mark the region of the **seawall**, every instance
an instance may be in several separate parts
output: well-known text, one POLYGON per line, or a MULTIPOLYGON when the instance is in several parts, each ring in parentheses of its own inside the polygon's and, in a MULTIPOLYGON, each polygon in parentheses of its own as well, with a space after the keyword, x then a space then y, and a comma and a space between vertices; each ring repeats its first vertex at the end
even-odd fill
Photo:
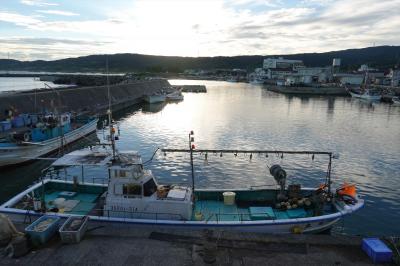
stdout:
MULTIPOLYGON (((53 90, 38 90, 15 92, 0 93, 0 118, 5 118, 5 110, 14 110, 14 113, 30 113, 41 112, 45 110, 51 112, 56 109, 60 111, 73 111, 79 113, 102 114, 108 109, 109 99, 107 86, 94 86, 92 87, 62 88, 53 90)), ((127 107, 137 103, 141 102, 143 95, 152 93, 164 87, 170 86, 169 82, 164 79, 157 79, 159 80, 139 81, 127 84, 114 85, 110 86, 111 102, 113 111, 127 107)))

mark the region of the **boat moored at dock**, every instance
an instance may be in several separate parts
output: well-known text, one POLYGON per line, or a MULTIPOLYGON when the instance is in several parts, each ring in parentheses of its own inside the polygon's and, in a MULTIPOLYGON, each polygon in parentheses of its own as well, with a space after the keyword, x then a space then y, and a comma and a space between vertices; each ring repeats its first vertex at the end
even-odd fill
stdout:
POLYGON ((9 128, 1 133, 0 150, 0 167, 3 166, 13 165, 33 160, 47 154, 62 148, 68 144, 78 140, 91 133, 95 132, 98 120, 97 118, 72 118, 70 113, 66 113, 59 115, 48 114, 40 115, 26 115, 29 119, 29 123, 22 123, 15 128, 9 128))
MULTIPOLYGON (((29 218, 34 220, 44 214, 55 215, 63 219, 78 215, 88 215, 91 223, 106 226, 144 226, 173 227, 179 229, 207 229, 230 230, 270 233, 312 233, 328 230, 344 216, 351 214, 361 208, 365 202, 357 195, 354 185, 344 185, 335 191, 331 191, 330 172, 332 154, 321 152, 294 152, 276 151, 280 153, 328 155, 330 160, 327 174, 326 183, 316 188, 303 188, 298 184, 286 186, 286 172, 278 164, 271 167, 270 172, 278 184, 274 188, 257 187, 226 189, 194 189, 194 182, 192 187, 172 184, 159 184, 151 171, 144 168, 140 155, 136 152, 117 152, 106 145, 79 150, 68 154, 55 161, 49 171, 47 177, 0 206, 0 212, 9 215, 13 221, 21 222, 29 218), (108 177, 99 182, 95 181, 98 175, 84 176, 80 179, 76 176, 71 180, 61 178, 58 174, 68 170, 69 166, 76 166, 85 167, 101 167, 108 177)), ((174 150, 179 153, 187 150, 174 150)), ((175 152, 169 148, 168 152, 175 152)), ((262 151, 270 153, 274 151, 262 151)), ((195 151, 190 149, 191 154, 195 151)))

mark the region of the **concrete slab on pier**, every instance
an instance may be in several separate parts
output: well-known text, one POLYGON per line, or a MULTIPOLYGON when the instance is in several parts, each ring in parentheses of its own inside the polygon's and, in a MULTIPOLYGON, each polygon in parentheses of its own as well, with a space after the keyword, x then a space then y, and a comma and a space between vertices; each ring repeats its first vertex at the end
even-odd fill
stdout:
POLYGON ((53 238, 45 247, 32 251, 27 255, 18 259, 0 258, 0 265, 98 265, 206 265, 204 258, 211 259, 215 258, 215 262, 207 265, 345 265, 373 265, 370 260, 361 249, 361 237, 318 235, 287 235, 283 236, 246 233, 214 232, 212 236, 206 240, 202 231, 161 230, 145 229, 130 230, 129 236, 124 234, 122 229, 111 233, 100 228, 87 233, 84 239, 78 244, 62 245, 58 237, 53 238))

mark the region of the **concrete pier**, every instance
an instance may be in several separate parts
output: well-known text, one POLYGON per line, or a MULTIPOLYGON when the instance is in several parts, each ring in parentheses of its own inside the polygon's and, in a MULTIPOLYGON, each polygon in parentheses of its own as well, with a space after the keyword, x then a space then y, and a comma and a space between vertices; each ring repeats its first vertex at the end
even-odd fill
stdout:
MULTIPOLYGON (((22 91, 0 93, 0 118, 4 118, 4 110, 14 110, 14 113, 34 113, 46 110, 51 112, 57 108, 58 111, 73 111, 79 113, 103 114, 107 109, 109 100, 107 86, 94 86, 92 87, 64 88, 40 90, 22 91)), ((111 101, 114 111, 140 102, 143 95, 152 93, 164 87, 170 86, 167 80, 161 79, 156 80, 142 81, 138 81, 127 84, 117 85, 110 86, 111 101)))
POLYGON ((238 233, 222 231, 215 231, 207 236, 201 231, 161 230, 154 228, 131 230, 129 234, 125 235, 123 230, 109 232, 99 229, 88 232, 79 244, 62 244, 57 235, 47 245, 32 250, 26 256, 18 258, 0 258, 0 265, 147 265, 285 265, 374 265, 361 248, 361 238, 349 236, 313 235, 271 235, 248 233, 238 233))
POLYGON ((289 86, 285 86, 267 85, 268 90, 275 92, 286 94, 303 95, 319 95, 340 96, 349 96, 349 94, 344 87, 305 87, 289 86))

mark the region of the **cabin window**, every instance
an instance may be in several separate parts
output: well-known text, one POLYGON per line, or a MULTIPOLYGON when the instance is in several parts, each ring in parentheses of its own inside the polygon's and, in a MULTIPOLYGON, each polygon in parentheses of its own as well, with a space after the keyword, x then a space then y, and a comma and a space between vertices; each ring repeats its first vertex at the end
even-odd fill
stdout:
POLYGON ((119 176, 122 177, 126 177, 126 171, 124 170, 120 170, 119 172, 119 176))
POLYGON ((157 190, 157 187, 154 180, 152 179, 154 178, 152 178, 143 185, 144 192, 144 196, 150 196, 154 194, 157 190))
POLYGON ((135 184, 124 184, 123 187, 123 195, 134 196, 141 196, 142 194, 142 190, 141 185, 135 184))

